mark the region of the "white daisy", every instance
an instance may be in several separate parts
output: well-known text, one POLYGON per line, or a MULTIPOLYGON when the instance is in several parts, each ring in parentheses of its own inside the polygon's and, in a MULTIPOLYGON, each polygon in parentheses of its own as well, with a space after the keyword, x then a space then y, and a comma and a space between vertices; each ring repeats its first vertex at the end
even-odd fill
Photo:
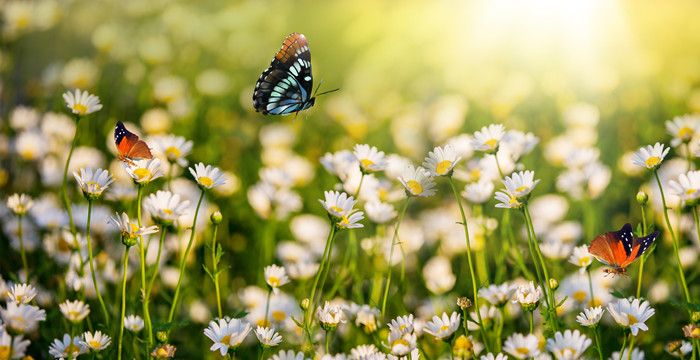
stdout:
POLYGON ((316 312, 316 316, 319 322, 324 329, 335 329, 340 323, 344 323, 346 321, 344 313, 339 305, 331 305, 327 300, 321 308, 321 306, 317 307, 316 312))
POLYGON ((577 315, 576 320, 579 324, 585 327, 591 327, 597 325, 601 319, 604 313, 604 309, 600 306, 588 308, 585 309, 577 315))
POLYGON ((100 110, 102 107, 99 97, 88 93, 87 91, 83 91, 76 89, 72 94, 69 90, 63 94, 63 98, 66 103, 66 106, 70 109, 72 113, 81 116, 90 114, 100 110))
POLYGON ((10 208, 15 215, 22 216, 24 215, 33 207, 34 203, 32 199, 29 195, 25 194, 19 194, 15 193, 8 198, 7 203, 8 208, 10 208))
POLYGON ((354 206, 356 202, 353 196, 349 196, 345 192, 331 191, 324 191, 324 200, 318 200, 322 205, 329 215, 335 218, 340 219, 351 214, 354 206))
POLYGON ((412 313, 407 315, 403 315, 391 320, 391 321, 388 325, 391 331, 397 331, 403 333, 412 333, 414 329, 414 317, 412 313))
POLYGON ((593 257, 589 252, 587 244, 586 245, 578 246, 574 248, 568 260, 568 262, 583 269, 585 269, 591 265, 593 257))
POLYGON ((215 343, 210 347, 210 351, 219 351, 222 356, 226 355, 230 348, 236 349, 243 341, 251 330, 252 329, 250 324, 239 319, 229 319, 225 318, 214 321, 210 321, 209 326, 204 331, 205 336, 206 336, 215 343))
POLYGON ((547 339, 547 348, 554 356, 557 360, 574 360, 579 359, 591 344, 592 340, 578 331, 580 330, 565 330, 564 333, 560 332, 556 332, 553 339, 547 339))
POLYGON ((434 180, 428 171, 421 167, 415 167, 409 164, 404 169, 401 176, 398 179, 404 187, 409 196, 415 196, 426 197, 431 196, 436 193, 434 180))
POLYGON ((89 305, 79 300, 71 301, 67 300, 59 305, 60 310, 64 317, 73 323, 79 323, 89 315, 90 311, 89 305))
POLYGON ((698 131, 700 124, 700 120, 699 116, 689 115, 675 117, 673 120, 666 121, 665 124, 667 131, 673 138, 671 142, 671 146, 675 147, 681 144, 690 142, 698 131))
POLYGON ((204 164, 200 162, 193 167, 195 168, 190 167, 189 170, 192 175, 200 187, 207 189, 209 189, 225 184, 225 177, 223 172, 219 168, 208 165, 205 166, 204 164))
POLYGON ((24 359, 25 354, 27 349, 30 344, 30 340, 27 340, 21 335, 12 336, 7 332, 0 325, 0 355, 4 355, 4 359, 24 359))
POLYGON ((365 144, 356 144, 354 148, 353 154, 359 163, 361 170, 365 173, 375 172, 384 170, 387 164, 384 152, 378 150, 376 147, 365 144))
POLYGON ((170 163, 176 163, 180 166, 183 167, 187 166, 188 162, 186 158, 190 153, 193 146, 193 142, 185 139, 184 137, 173 135, 166 135, 162 136, 159 136, 154 139, 155 150, 163 154, 170 163))
POLYGON ((393 220, 397 216, 397 212, 391 204, 378 201, 373 201, 365 204, 365 211, 369 219, 373 222, 379 224, 384 224, 389 222, 393 220))
POLYGON ((497 191, 494 196, 495 199, 498 203, 494 206, 500 208, 513 209, 517 209, 521 208, 523 204, 514 196, 506 192, 502 191, 497 191))
POLYGON ((514 297, 514 301, 520 304, 525 310, 530 311, 534 310, 537 306, 543 295, 542 289, 539 285, 535 286, 534 282, 531 281, 524 285, 519 286, 515 292, 514 297))
POLYGON ((116 212, 116 216, 113 216, 108 219, 108 222, 112 223, 121 232, 122 241, 136 238, 140 236, 146 235, 158 232, 158 227, 154 225, 155 226, 143 227, 139 228, 136 224, 130 222, 128 215, 125 212, 120 215, 116 212))
POLYGON ((277 293, 279 288, 280 287, 286 284, 290 281, 286 273, 285 268, 274 264, 264 267, 264 275, 266 283, 277 293))
POLYGON ((662 144, 657 142, 653 146, 649 145, 642 147, 636 152, 634 154, 632 160, 633 164, 637 165, 637 166, 649 169, 656 169, 662 162, 670 150, 671 149, 662 144))
POLYGON ((388 344, 390 351, 392 355, 401 356, 408 354, 413 350, 417 348, 417 335, 412 332, 403 332, 397 329, 394 329, 389 333, 388 338, 388 344))
POLYGON ((357 360, 369 360, 374 359, 375 354, 379 354, 380 352, 376 346, 372 344, 364 344, 355 347, 350 350, 350 359, 357 360))
POLYGON ((352 171, 352 169, 357 169, 357 159, 355 155, 348 150, 342 150, 335 153, 327 153, 322 157, 320 158, 320 162, 328 172, 344 182, 352 171))
POLYGON ((108 347, 111 343, 111 338, 105 334, 100 331, 96 331, 93 333, 88 331, 83 334, 83 340, 81 340, 81 344, 86 347, 93 351, 97 352, 103 350, 108 347))
POLYGON ((470 183, 465 186, 464 190, 461 195, 468 201, 475 204, 481 204, 487 202, 490 198, 493 193, 494 189, 494 184, 490 181, 485 179, 481 179, 476 182, 470 183))
POLYGON ((521 172, 514 173, 510 176, 506 176, 503 182, 505 186, 508 193, 518 199, 522 199, 528 196, 530 193, 540 181, 539 179, 535 180, 534 177, 534 171, 519 171, 521 172))
POLYGON ((140 331, 143 329, 144 325, 144 320, 140 316, 131 314, 133 315, 131 315, 125 316, 124 321, 124 328, 125 328, 131 332, 135 333, 140 331))
POLYGON ((140 184, 146 184, 164 175, 160 160, 156 157, 151 159, 145 159, 133 160, 129 162, 124 162, 122 163, 126 171, 133 181, 140 184))
POLYGON ((644 351, 636 347, 632 349, 631 355, 629 352, 629 349, 627 348, 623 350, 622 354, 621 356, 619 351, 613 352, 608 360, 617 360, 621 359, 634 360, 645 360, 645 355, 644 351))
POLYGON ((636 298, 630 298, 633 300, 625 299, 618 299, 615 301, 608 304, 607 309, 617 323, 624 327, 629 327, 632 334, 636 336, 639 330, 646 331, 648 328, 645 321, 655 314, 655 310, 651 308, 648 301, 639 302, 641 301, 636 298))
POLYGON ((438 315, 433 316, 432 321, 427 322, 423 330, 424 332, 432 335, 439 340, 443 340, 451 336, 458 329, 461 324, 461 315, 456 312, 451 312, 453 313, 449 316, 444 312, 441 317, 436 316, 438 315))
POLYGON ((56 359, 76 359, 80 355, 84 354, 88 351, 87 347, 82 343, 81 338, 77 336, 73 338, 68 334, 64 334, 62 339, 54 339, 52 343, 49 348, 49 354, 56 359))
POLYGON ((23 334, 30 333, 36 330, 40 321, 46 321, 46 314, 44 310, 32 305, 24 304, 17 304, 14 302, 10 302, 6 304, 6 308, 0 308, 0 317, 1 317, 5 327, 15 333, 21 333, 23 334))
POLYGON ((435 147, 428 155, 425 159, 422 166, 429 171, 432 176, 450 176, 454 168, 461 159, 461 158, 451 145, 447 145, 443 147, 435 147))
POLYGON ((511 284, 506 282, 500 285, 491 284, 487 287, 479 289, 478 296, 484 299, 493 305, 499 307, 504 305, 511 301, 514 293, 518 289, 511 284))
POLYGON ((255 330, 255 334, 258 340, 263 347, 273 347, 278 345, 282 342, 282 338, 280 334, 273 328, 267 327, 262 327, 258 326, 255 330))
POLYGON ((78 172, 74 172, 73 174, 81 190, 86 198, 91 199, 98 198, 109 186, 114 180, 108 171, 100 168, 93 169, 91 168, 81 168, 78 172))
POLYGON ((538 337, 533 334, 524 335, 519 333, 514 333, 506 339, 503 348, 504 351, 517 359, 523 359, 534 358, 540 354, 539 343, 538 337))
POLYGON ((180 196, 169 191, 158 190, 155 194, 151 194, 144 199, 144 207, 155 221, 164 224, 171 224, 184 214, 188 213, 190 202, 187 200, 182 200, 180 196))
POLYGON ((492 124, 488 126, 482 127, 481 130, 475 132, 473 136, 472 145, 476 150, 490 153, 494 153, 498 150, 500 143, 504 136, 505 132, 504 126, 500 124, 492 124))
POLYGON ((479 309, 479 315, 474 311, 469 312, 469 316, 467 322, 467 326, 468 330, 472 331, 476 331, 480 328, 476 320, 481 316, 481 323, 485 329, 490 328, 500 317, 500 311, 494 306, 487 304, 482 304, 479 309))
POLYGON ((669 184, 670 193, 676 195, 686 204, 692 204, 700 198, 700 171, 691 171, 687 173, 679 175, 677 180, 670 180, 668 184, 669 184))
POLYGON ((10 301, 12 301, 18 304, 27 304, 31 302, 37 295, 37 291, 35 287, 29 284, 15 284, 10 288, 8 297, 10 301))

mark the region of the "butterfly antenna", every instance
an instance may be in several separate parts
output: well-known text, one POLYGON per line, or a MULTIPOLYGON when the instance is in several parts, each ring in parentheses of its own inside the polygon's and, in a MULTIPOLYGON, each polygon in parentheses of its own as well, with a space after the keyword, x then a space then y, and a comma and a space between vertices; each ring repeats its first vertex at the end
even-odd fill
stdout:
POLYGON ((321 79, 313 94, 313 97, 315 97, 341 90, 338 88, 332 90, 326 91, 319 93, 318 92, 320 88, 324 81, 325 80, 321 79))

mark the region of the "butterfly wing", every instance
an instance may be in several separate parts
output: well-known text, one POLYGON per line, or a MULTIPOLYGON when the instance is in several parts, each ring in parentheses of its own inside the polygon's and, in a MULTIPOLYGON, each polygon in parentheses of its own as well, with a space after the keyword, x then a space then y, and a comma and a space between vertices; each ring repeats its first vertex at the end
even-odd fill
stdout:
POLYGON ((282 46, 273 59, 270 65, 261 75, 256 84, 253 96, 253 100, 256 111, 266 114, 284 115, 303 110, 313 105, 311 94, 313 85, 310 50, 306 39, 303 34, 293 33, 285 39, 282 46))
POLYGON ((153 158, 152 154, 149 147, 145 142, 141 140, 137 140, 133 145, 126 156, 127 157, 133 159, 149 159, 153 158))
POLYGON ((602 262, 610 266, 618 268, 625 268, 632 263, 648 249, 658 236, 659 232, 657 231, 645 237, 639 238, 634 235, 631 224, 627 223, 620 230, 606 233, 597 237, 593 241, 589 247, 589 252, 602 262))
POLYGON ((605 264, 609 266, 617 266, 618 264, 616 260, 616 253, 617 247, 613 247, 613 244, 615 244, 615 240, 611 232, 599 235, 593 240, 589 246, 589 252, 600 261, 605 264))
POLYGON ((120 158, 143 159, 141 158, 149 159, 153 157, 147 144, 143 141, 135 134, 127 130, 122 122, 117 122, 114 135, 115 143, 118 151, 118 155, 120 158))

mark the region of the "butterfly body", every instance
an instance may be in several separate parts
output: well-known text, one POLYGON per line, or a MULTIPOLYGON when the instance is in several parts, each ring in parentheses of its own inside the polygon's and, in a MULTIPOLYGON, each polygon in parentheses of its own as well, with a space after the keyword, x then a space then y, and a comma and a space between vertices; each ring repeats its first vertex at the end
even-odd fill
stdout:
POLYGON ((616 231, 607 232, 596 237, 589 246, 589 252, 600 261, 610 267, 603 270, 608 274, 615 275, 626 275, 627 267, 642 255, 651 246, 658 236, 660 232, 656 231, 649 235, 641 238, 634 235, 631 224, 625 224, 620 230, 616 231))
POLYGON ((273 59, 270 65, 261 75, 256 84, 253 96, 255 110, 264 114, 286 115, 298 112, 312 107, 315 103, 315 98, 312 94, 313 82, 311 67, 311 56, 307 40, 303 34, 292 33, 284 41, 282 46, 273 59))
POLYGON ((114 138, 118 153, 117 155, 118 159, 129 164, 133 164, 133 160, 148 159, 153 158, 152 154, 148 145, 135 134, 127 130, 122 122, 117 122, 114 134, 114 138))

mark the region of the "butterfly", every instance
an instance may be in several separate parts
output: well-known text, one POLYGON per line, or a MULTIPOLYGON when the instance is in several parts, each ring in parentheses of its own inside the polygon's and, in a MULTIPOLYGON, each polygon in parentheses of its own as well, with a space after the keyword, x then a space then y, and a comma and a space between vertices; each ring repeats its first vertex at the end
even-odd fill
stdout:
POLYGON ((644 253, 653 243, 659 235, 659 231, 656 231, 651 234, 641 238, 634 235, 631 224, 627 223, 620 230, 608 232, 597 236, 591 243, 588 249, 591 254, 603 263, 610 267, 604 270, 607 274, 618 275, 622 275, 626 274, 626 268, 644 253))
MULTIPOLYGON (((293 33, 286 37, 281 48, 276 54, 270 65, 260 76, 256 84, 253 95, 253 102, 256 111, 263 114, 286 115, 308 109, 315 104, 316 94, 312 94, 313 84, 310 49, 306 38, 303 34, 293 33)), ((338 90, 335 89, 317 95, 321 95, 338 90)))
POLYGON ((117 122, 114 134, 115 143, 118 151, 118 159, 130 164, 133 164, 133 160, 144 159, 151 159, 153 156, 148 145, 135 134, 127 130, 122 122, 117 122))

